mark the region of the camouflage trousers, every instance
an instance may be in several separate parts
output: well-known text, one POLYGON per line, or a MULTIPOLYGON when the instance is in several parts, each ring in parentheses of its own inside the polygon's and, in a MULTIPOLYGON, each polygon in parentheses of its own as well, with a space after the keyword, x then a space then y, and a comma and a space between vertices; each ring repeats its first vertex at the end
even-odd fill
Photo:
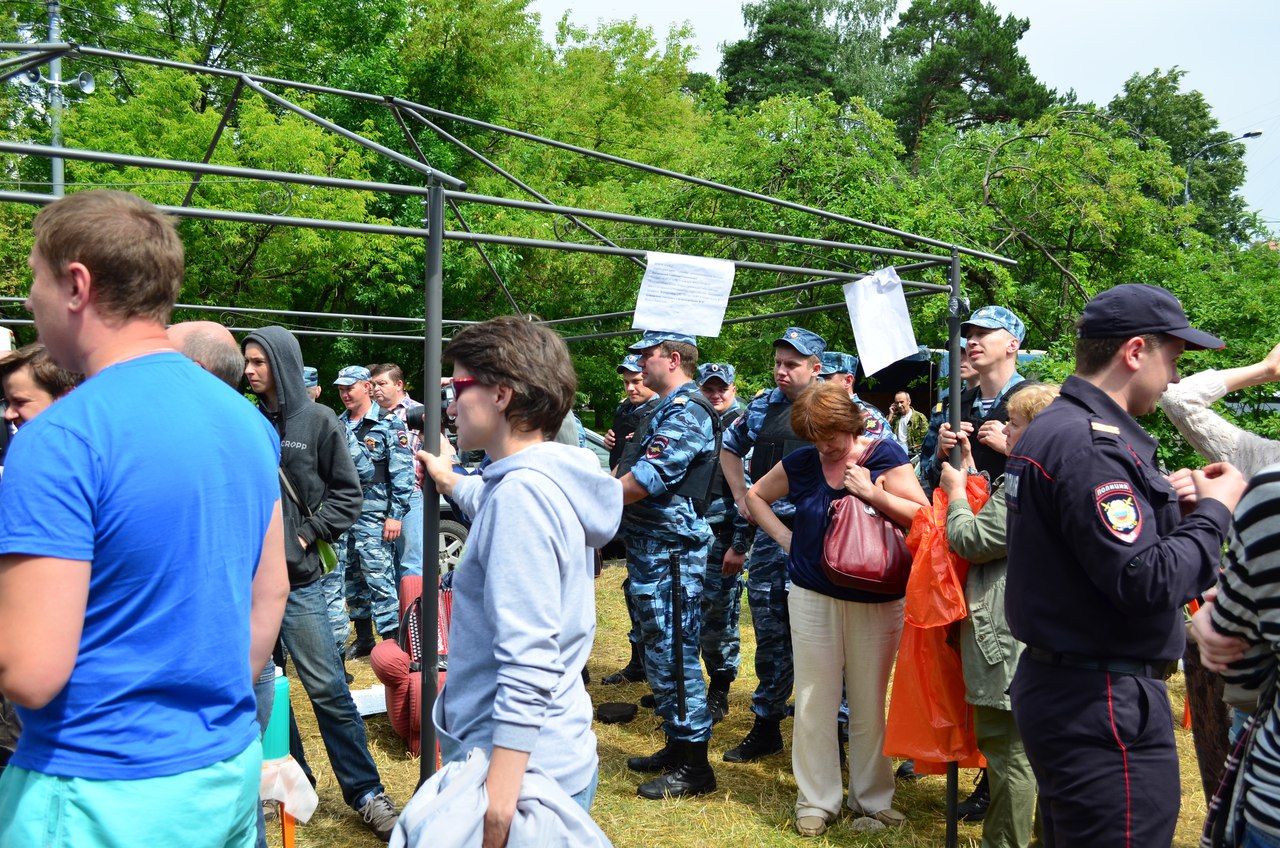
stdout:
MULTIPOLYGON (((714 538, 708 554, 701 605, 701 653, 708 675, 724 677, 731 681, 737 678, 740 660, 740 641, 739 626, 744 580, 741 573, 729 576, 722 574, 723 557, 729 546, 729 539, 714 538)), ((721 529, 713 525, 713 533, 721 529)))
POLYGON ((376 633, 384 633, 399 626, 399 604, 396 586, 395 543, 382 540, 384 519, 381 513, 362 516, 334 545, 338 558, 338 566, 323 580, 330 621, 340 644, 344 644, 349 630, 347 619, 372 619, 376 633))
POLYGON ((752 713, 762 718, 779 721, 785 717, 794 682, 794 669, 787 595, 789 587, 786 554, 775 541, 762 530, 757 530, 748 564, 747 594, 756 642, 755 669, 759 683, 752 697, 752 713))
POLYGON ((707 546, 630 536, 627 540, 627 560, 631 596, 635 603, 643 646, 646 674, 656 700, 656 713, 664 720, 663 729, 669 739, 688 742, 706 742, 711 736, 711 721, 699 654, 701 627, 701 600, 706 567, 707 546), (676 665, 672 607, 673 587, 680 596, 683 663, 676 665), (679 554, 679 587, 674 585, 669 557, 673 552, 679 554), (685 713, 682 719, 679 714, 677 678, 682 678, 685 692, 685 713))

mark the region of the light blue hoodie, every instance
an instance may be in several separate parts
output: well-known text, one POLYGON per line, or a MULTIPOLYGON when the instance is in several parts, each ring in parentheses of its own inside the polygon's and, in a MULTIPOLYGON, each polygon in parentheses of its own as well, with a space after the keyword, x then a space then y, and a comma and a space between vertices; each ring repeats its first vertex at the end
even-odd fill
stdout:
POLYGON ((452 498, 475 520, 453 582, 453 605, 448 675, 433 716, 445 754, 499 746, 530 753, 530 766, 537 766, 572 796, 587 787, 597 766, 591 702, 580 677, 594 642, 594 548, 605 545, 616 533, 622 513, 622 483, 603 472, 591 451, 551 442, 530 447, 487 466, 480 475, 461 479, 454 487, 452 498))

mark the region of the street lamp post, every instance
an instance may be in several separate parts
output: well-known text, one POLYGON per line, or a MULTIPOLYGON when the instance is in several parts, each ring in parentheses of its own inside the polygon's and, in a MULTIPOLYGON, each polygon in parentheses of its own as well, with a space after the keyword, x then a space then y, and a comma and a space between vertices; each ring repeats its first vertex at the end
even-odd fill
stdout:
POLYGON ((1184 204, 1189 204, 1191 200, 1189 185, 1193 163, 1199 157, 1215 147, 1239 141, 1256 138, 1262 135, 1262 131, 1255 130, 1227 140, 1215 142, 1205 146, 1188 159, 1186 167, 1186 173, 1184 185, 1184 204))

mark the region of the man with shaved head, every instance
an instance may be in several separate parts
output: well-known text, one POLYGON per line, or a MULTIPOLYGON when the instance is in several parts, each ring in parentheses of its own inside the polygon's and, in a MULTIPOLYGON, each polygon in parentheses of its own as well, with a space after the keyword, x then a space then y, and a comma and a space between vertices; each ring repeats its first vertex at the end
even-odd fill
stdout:
POLYGON ((222 325, 212 321, 190 321, 171 325, 166 332, 172 345, 207 371, 234 388, 238 387, 244 372, 244 359, 237 342, 229 330, 222 325))

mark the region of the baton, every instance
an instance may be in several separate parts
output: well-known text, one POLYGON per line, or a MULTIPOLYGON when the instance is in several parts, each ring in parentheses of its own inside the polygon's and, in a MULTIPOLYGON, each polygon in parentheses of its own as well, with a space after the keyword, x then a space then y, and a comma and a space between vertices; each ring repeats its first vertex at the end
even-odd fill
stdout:
POLYGON ((672 552, 669 556, 669 564, 671 575, 671 607, 672 617, 673 659, 677 701, 677 713, 679 721, 686 721, 686 690, 683 665, 684 661, 682 611, 680 569, 680 552, 672 552))

